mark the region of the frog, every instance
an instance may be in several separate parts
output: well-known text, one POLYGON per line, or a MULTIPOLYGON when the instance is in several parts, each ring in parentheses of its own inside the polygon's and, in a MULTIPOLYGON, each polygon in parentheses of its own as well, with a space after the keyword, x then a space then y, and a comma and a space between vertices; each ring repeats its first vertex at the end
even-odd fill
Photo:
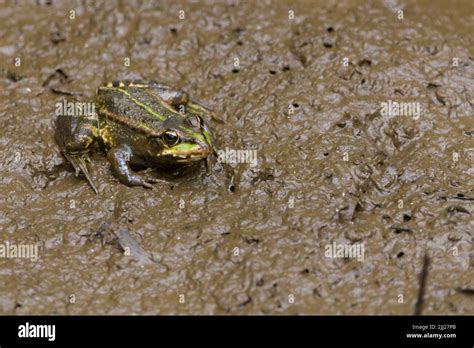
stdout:
POLYGON ((74 169, 77 177, 82 172, 96 194, 99 192, 89 169, 92 151, 97 148, 104 150, 113 173, 122 184, 132 187, 137 186, 152 189, 154 184, 162 180, 136 170, 136 168, 149 168, 178 174, 185 168, 195 167, 200 163, 204 162, 209 173, 216 155, 213 137, 208 122, 213 118, 213 111, 191 99, 187 92, 155 81, 125 80, 107 83, 97 88, 94 101, 95 111, 93 115, 79 116, 60 116, 56 118, 55 138, 61 152, 74 169))

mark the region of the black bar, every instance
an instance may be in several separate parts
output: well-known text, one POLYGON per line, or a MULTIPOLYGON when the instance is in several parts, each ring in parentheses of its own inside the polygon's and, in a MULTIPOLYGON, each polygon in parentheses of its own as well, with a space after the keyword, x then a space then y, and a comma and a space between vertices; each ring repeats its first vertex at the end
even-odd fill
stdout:
POLYGON ((143 344, 147 343, 162 344, 168 343, 207 344, 243 343, 266 344, 270 343, 291 344, 311 343, 340 344, 386 344, 445 345, 454 346, 460 345, 472 347, 474 340, 474 321, 472 316, 319 316, 250 316, 246 317, 214 316, 139 316, 135 317, 101 316, 2 316, 0 320, 0 344, 2 348, 20 344, 22 346, 28 345, 89 344, 143 344), (47 338, 19 338, 19 326, 27 323, 38 325, 55 324, 55 340, 50 342, 47 338), (407 334, 455 334, 457 337, 427 338, 407 338, 407 334))

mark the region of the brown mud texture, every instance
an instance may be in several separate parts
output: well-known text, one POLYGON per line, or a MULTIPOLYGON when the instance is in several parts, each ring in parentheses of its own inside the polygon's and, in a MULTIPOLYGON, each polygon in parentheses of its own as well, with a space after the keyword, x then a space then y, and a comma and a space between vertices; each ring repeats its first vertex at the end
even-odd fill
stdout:
POLYGON ((474 1, 158 1, 37 1, 2 1, 0 8, 0 314, 413 314, 416 306, 423 314, 474 314, 472 235, 474 228, 474 114, 474 1), (256 163, 216 163, 208 177, 203 166, 191 174, 157 183, 154 190, 126 187, 115 179, 103 152, 93 152, 92 166, 99 193, 95 195, 82 175, 77 178, 54 142, 55 104, 67 99, 92 100, 97 87, 108 81, 123 79, 157 80, 185 91, 215 111, 210 124, 220 150, 256 150, 256 163), (24 246, 38 246, 37 261, 13 253, 24 246), (423 295, 418 296, 425 253, 430 261, 423 279, 423 295), (401 110, 383 108, 390 102, 414 106, 401 110))

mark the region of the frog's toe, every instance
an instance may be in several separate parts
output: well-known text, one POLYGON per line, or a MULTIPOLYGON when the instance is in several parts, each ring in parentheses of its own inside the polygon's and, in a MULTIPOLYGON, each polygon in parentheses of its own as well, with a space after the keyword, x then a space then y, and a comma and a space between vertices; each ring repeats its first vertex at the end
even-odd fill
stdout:
POLYGON ((90 158, 87 154, 77 155, 73 155, 65 153, 66 154, 64 154, 68 161, 71 163, 75 170, 75 175, 77 176, 82 172, 86 178, 92 188, 97 195, 98 191, 93 180, 87 165, 86 162, 90 162, 90 158))
POLYGON ((153 184, 160 183, 167 183, 167 181, 162 179, 159 179, 155 177, 147 175, 144 176, 146 182, 153 184))
POLYGON ((152 178, 148 178, 147 177, 146 182, 150 184, 155 184, 160 182, 159 180, 152 178))
POLYGON ((128 186, 141 186, 149 189, 153 189, 152 181, 147 176, 136 174, 132 175, 130 175, 126 177, 119 177, 120 181, 128 186))
POLYGON ((147 174, 136 174, 137 180, 137 185, 142 186, 146 188, 152 189, 155 187, 151 184, 162 183, 167 183, 166 180, 156 178, 151 176, 147 174))
POLYGON ((154 189, 154 187, 151 183, 144 181, 143 180, 140 184, 140 186, 144 186, 142 187, 149 189, 154 189))

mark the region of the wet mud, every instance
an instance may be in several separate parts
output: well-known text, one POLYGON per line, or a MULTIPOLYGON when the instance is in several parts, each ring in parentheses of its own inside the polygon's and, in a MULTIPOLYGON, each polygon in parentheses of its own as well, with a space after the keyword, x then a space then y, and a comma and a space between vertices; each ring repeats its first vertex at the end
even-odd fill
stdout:
POLYGON ((0 314, 414 314, 425 253, 430 261, 424 280, 423 314, 474 314, 472 235, 474 228, 474 51, 474 3, 470 1, 202 1, 115 1, 4 1, 0 5, 0 245, 39 245, 38 260, 4 256, 0 258, 0 314), (157 80, 185 91, 215 111, 215 119, 210 121, 219 149, 256 150, 257 163, 216 163, 209 177, 203 167, 189 175, 168 179, 151 190, 123 186, 112 174, 104 154, 96 151, 92 157, 97 196, 61 155, 54 139, 55 104, 66 99, 91 100, 98 85, 117 79, 157 80), (328 246, 363 246, 361 257, 330 257, 328 246), (390 102, 418 105, 404 114, 389 113, 382 107, 390 102))

